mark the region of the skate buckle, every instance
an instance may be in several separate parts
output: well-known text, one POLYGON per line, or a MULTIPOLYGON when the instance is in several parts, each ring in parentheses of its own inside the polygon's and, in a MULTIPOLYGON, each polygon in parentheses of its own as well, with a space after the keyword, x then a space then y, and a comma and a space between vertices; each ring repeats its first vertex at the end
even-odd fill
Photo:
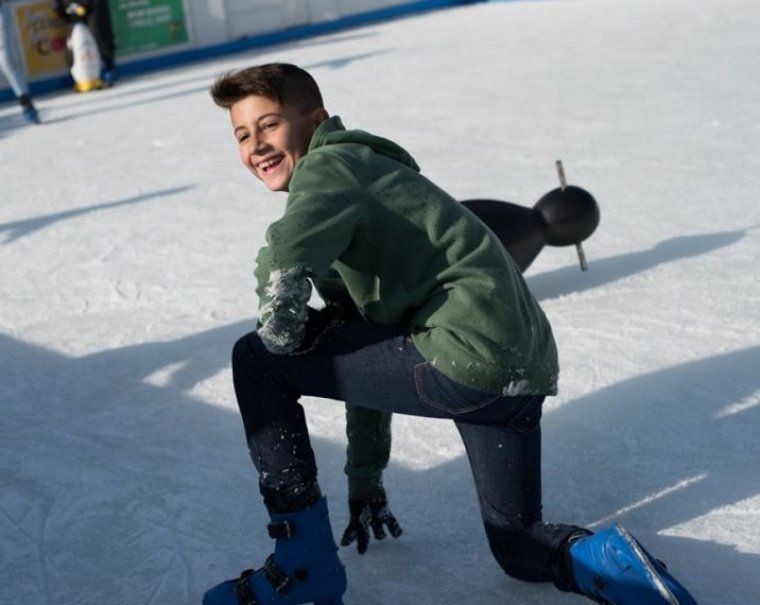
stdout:
POLYGON ((250 585, 249 578, 256 572, 252 569, 248 569, 243 571, 235 586, 235 592, 238 601, 238 605, 258 605, 258 601, 256 600, 250 585))
POLYGON ((270 522, 266 527, 271 538, 276 539, 284 539, 293 537, 295 534, 295 525, 289 520, 270 522))
POLYGON ((265 562, 263 570, 267 580, 274 588, 276 592, 283 594, 288 592, 292 585, 292 578, 278 566, 274 559, 274 555, 270 555, 265 562))

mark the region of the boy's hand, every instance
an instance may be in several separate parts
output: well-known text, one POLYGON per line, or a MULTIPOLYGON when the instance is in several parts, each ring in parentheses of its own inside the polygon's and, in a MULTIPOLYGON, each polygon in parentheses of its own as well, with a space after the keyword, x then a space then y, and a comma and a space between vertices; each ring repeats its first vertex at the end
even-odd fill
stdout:
POLYGON ((358 554, 366 552, 369 542, 369 530, 370 526, 376 540, 383 540, 386 536, 385 527, 394 538, 400 537, 403 531, 388 507, 386 495, 384 494, 378 497, 367 499, 349 499, 350 521, 344 532, 341 542, 341 546, 347 546, 356 541, 358 554))

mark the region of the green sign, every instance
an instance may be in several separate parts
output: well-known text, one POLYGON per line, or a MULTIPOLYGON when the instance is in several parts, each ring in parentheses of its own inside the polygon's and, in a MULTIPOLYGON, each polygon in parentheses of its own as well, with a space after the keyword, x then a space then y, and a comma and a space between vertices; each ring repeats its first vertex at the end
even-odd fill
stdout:
POLYGON ((140 52, 144 52, 189 42, 183 0, 109 0, 110 9, 116 41, 117 54, 121 56, 140 52))

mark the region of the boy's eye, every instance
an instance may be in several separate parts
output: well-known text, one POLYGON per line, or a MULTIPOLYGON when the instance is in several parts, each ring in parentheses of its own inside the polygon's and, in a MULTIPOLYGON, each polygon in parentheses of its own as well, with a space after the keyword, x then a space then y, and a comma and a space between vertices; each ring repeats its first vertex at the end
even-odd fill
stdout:
POLYGON ((245 134, 243 134, 238 138, 238 142, 241 143, 242 143, 247 140, 249 135, 245 134))
POLYGON ((276 127, 277 126, 277 122, 271 122, 264 124, 263 129, 266 130, 270 130, 276 127))

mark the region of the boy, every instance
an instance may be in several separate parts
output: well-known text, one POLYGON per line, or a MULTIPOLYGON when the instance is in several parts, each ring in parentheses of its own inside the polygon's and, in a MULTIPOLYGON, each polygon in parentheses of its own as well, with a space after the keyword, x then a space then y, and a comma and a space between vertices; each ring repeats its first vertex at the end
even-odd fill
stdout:
POLYGON ((530 581, 552 581, 560 590, 575 591, 602 602, 641 605, 695 603, 688 593, 622 528, 615 526, 596 534, 575 526, 543 523, 541 516, 539 424, 543 399, 556 393, 557 355, 551 328, 511 259, 489 230, 457 202, 422 176, 412 156, 392 142, 361 131, 346 131, 338 117, 328 117, 318 86, 308 73, 290 64, 266 64, 231 73, 217 80, 211 91, 215 102, 229 111, 242 163, 272 191, 288 191, 285 214, 267 229, 267 244, 259 253, 256 272, 260 328, 238 340, 233 350, 233 379, 251 456, 258 471, 260 489, 272 520, 268 528, 277 545, 262 569, 219 584, 206 593, 203 605, 341 603, 346 581, 332 533, 299 397, 305 395, 337 399, 372 410, 453 419, 463 439, 475 480, 487 537, 496 560, 510 576, 530 581), (327 303, 326 311, 315 313, 306 307, 314 283, 327 303), (333 321, 347 302, 362 318, 333 321))

